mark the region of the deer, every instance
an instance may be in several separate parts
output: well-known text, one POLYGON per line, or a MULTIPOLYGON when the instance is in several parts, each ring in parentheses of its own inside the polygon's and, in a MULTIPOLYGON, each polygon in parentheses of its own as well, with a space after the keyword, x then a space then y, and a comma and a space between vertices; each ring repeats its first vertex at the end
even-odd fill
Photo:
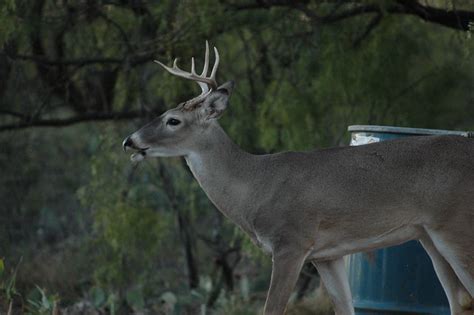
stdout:
POLYGON ((209 76, 209 45, 206 40, 205 58, 202 73, 197 75, 193 56, 190 73, 178 67, 176 58, 171 67, 155 60, 160 66, 173 75, 196 82, 201 89, 201 94, 170 109, 124 139, 122 144, 124 150, 134 150, 130 160, 136 162, 153 157, 183 157, 203 191, 220 212, 243 231, 264 251, 272 257, 271 279, 263 311, 265 315, 280 315, 284 313, 302 267, 307 262, 312 263, 316 268, 338 315, 355 314, 343 256, 400 244, 412 240, 419 240, 431 259, 436 273, 448 298, 451 315, 473 315, 474 277, 474 140, 460 136, 415 136, 358 146, 344 146, 300 152, 283 152, 272 154, 251 154, 241 149, 225 132, 218 121, 228 106, 234 86, 233 80, 218 86, 216 76, 219 63, 219 51, 214 47, 215 61, 209 76))

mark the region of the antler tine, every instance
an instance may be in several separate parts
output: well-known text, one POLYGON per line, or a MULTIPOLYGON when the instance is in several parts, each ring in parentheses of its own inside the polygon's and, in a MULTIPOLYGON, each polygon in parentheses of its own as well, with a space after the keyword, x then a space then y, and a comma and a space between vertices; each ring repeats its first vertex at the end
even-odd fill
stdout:
MULTIPOLYGON (((205 93, 209 91, 210 89, 208 85, 208 83, 204 83, 196 80, 196 81, 200 87, 202 91, 202 93, 205 93)), ((191 75, 197 77, 204 77, 205 79, 205 75, 198 76, 195 71, 195 66, 194 57, 192 57, 191 71, 191 75)))
MULTIPOLYGON (((215 62, 212 70, 211 73, 210 79, 216 82, 215 78, 219 64, 219 62, 220 60, 218 51, 216 47, 214 47, 215 57, 215 62)), ((216 84, 217 86, 217 83, 216 84)))
POLYGON ((209 45, 207 39, 206 41, 205 59, 203 70, 201 74, 201 76, 207 76, 208 69, 209 63, 209 45))
POLYGON ((193 75, 197 75, 195 71, 195 66, 194 57, 192 57, 191 62, 191 74, 193 75))
POLYGON ((184 71, 178 67, 178 58, 175 58, 172 67, 169 67, 157 60, 153 61, 157 63, 170 73, 183 78, 195 81, 200 86, 202 91, 202 95, 209 92, 214 89, 217 89, 217 83, 215 79, 216 74, 219 63, 219 55, 217 50, 214 46, 215 57, 216 56, 214 65, 213 66, 210 77, 207 77, 207 74, 209 66, 209 45, 207 40, 206 43, 206 48, 204 66, 201 75, 196 74, 195 67, 195 61, 193 56, 191 63, 191 72, 184 71))

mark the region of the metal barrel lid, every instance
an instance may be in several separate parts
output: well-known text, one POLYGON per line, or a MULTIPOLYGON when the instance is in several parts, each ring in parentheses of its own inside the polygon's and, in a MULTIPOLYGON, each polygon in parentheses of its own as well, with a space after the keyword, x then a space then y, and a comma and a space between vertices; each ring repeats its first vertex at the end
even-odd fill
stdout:
POLYGON ((473 138, 474 136, 474 131, 458 131, 448 130, 430 129, 416 128, 398 127, 390 126, 368 125, 352 125, 348 127, 348 131, 352 133, 357 132, 383 133, 401 134, 416 135, 456 135, 473 138))

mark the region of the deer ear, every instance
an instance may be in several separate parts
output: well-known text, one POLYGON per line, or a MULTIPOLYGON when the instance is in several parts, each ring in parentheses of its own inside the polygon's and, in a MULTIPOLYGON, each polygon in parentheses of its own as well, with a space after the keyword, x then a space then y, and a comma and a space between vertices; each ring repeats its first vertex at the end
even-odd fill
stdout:
POLYGON ((228 81, 217 88, 217 90, 211 93, 205 100, 203 105, 204 117, 206 120, 211 119, 216 119, 220 117, 228 106, 228 102, 234 86, 234 81, 228 81))

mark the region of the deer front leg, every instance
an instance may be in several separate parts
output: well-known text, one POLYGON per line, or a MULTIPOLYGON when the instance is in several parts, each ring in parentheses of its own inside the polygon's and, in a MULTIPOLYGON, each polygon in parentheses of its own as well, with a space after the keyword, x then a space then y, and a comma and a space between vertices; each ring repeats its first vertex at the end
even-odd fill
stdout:
POLYGON ((283 252, 273 253, 273 261, 271 281, 270 287, 265 305, 264 312, 265 315, 280 315, 284 314, 288 301, 297 281, 300 272, 304 263, 306 257, 306 253, 283 252))
POLYGON ((345 269, 343 256, 337 259, 328 261, 313 261, 313 263, 317 269, 320 276, 334 305, 335 315, 354 315, 354 309, 352 303, 352 299, 349 284, 345 269))

